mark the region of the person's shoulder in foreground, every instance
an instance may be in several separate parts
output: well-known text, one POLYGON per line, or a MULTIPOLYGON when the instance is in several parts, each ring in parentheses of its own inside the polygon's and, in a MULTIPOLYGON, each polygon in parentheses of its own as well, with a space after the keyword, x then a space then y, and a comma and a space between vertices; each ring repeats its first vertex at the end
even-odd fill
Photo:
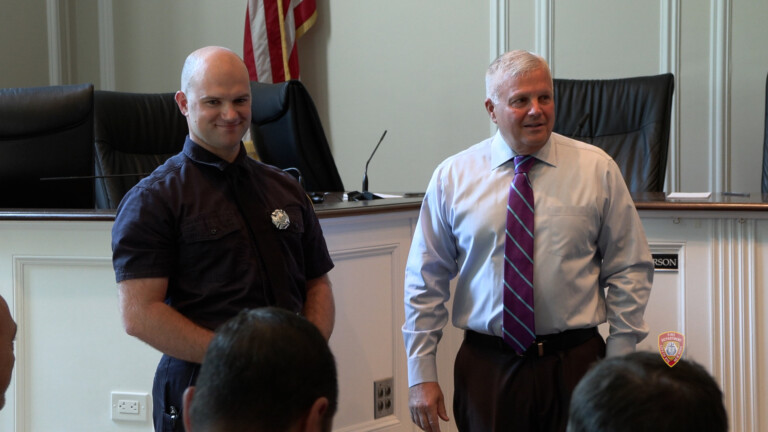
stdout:
POLYGON ((5 406, 5 392, 10 383, 13 367, 15 362, 14 349, 14 343, 17 327, 12 317, 8 306, 4 298, 0 295, 0 410, 5 406))
POLYGON ((184 396, 184 421, 187 432, 261 431, 305 431, 330 432, 337 406, 338 390, 335 360, 325 339, 314 325, 299 315, 278 308, 269 307, 242 311, 218 329, 205 355, 196 385, 187 389, 184 396))
POLYGON ((728 432, 728 419, 723 400, 723 394, 714 378, 697 362, 682 359, 672 367, 668 366, 658 353, 640 351, 623 356, 608 358, 597 363, 576 386, 571 402, 567 432, 694 432, 728 432))

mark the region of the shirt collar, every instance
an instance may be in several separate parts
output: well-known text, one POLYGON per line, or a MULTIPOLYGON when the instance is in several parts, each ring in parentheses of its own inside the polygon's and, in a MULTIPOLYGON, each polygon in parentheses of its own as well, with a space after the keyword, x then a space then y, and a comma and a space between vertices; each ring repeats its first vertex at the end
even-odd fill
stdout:
MULTIPOLYGON (((498 130, 491 141, 491 168, 495 169, 510 161, 517 155, 505 141, 498 130)), ((537 152, 532 155, 537 159, 549 165, 553 166, 557 165, 557 160, 555 148, 553 144, 553 132, 543 147, 537 152)))
POLYGON ((188 158, 197 163, 213 167, 223 171, 230 165, 243 165, 247 156, 247 153, 242 142, 240 144, 240 150, 236 158, 231 164, 194 142, 188 135, 184 145, 183 152, 188 158))

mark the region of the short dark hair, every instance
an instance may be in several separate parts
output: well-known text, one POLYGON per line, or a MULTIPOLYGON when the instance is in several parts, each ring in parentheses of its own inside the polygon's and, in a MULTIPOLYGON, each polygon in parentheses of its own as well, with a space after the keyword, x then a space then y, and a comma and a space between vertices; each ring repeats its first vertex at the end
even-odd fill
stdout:
POLYGON ((642 431, 671 432, 698 431, 728 432, 728 421, 721 390, 712 376, 700 365, 692 361, 681 360, 672 367, 668 366, 657 352, 636 352, 622 357, 613 357, 600 361, 586 374, 575 388, 570 405, 568 432, 638 432, 642 431))
POLYGON ((335 360, 326 341, 316 327, 304 318, 282 309, 269 307, 243 311, 220 327, 217 331, 205 355, 195 388, 194 400, 188 414, 196 430, 284 431, 306 414, 318 398, 325 397, 329 401, 324 420, 330 425, 337 406, 338 388, 335 360))

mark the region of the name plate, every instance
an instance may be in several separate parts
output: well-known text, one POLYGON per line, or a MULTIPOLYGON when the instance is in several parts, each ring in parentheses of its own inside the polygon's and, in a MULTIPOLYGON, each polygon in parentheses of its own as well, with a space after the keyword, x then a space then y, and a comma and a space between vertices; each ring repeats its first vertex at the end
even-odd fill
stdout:
POLYGON ((654 265, 655 271, 677 271, 679 264, 679 259, 678 254, 652 254, 654 265))

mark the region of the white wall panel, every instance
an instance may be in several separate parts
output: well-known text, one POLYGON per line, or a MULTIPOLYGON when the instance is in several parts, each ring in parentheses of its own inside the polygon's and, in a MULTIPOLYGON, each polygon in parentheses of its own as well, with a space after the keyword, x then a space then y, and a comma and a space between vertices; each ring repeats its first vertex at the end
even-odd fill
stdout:
POLYGON ((707 2, 692 1, 688 2, 683 1, 681 13, 681 68, 676 80, 675 94, 680 102, 680 168, 681 182, 679 190, 688 192, 709 190, 712 175, 710 161, 714 158, 709 145, 710 139, 708 123, 710 92, 709 88, 710 64, 710 8, 707 2))
POLYGON ((0 16, 0 60, 2 64, 0 71, 0 88, 49 85, 48 53, 47 46, 47 17, 45 0, 28 0, 26 1, 3 1, 0 16))
POLYGON ((768 1, 734 0, 732 10, 731 57, 730 116, 730 159, 733 173, 730 184, 732 191, 759 191, 764 131, 766 92, 766 78, 768 74, 768 56, 765 49, 768 38, 768 1))
POLYGON ((110 421, 110 391, 151 392, 152 380, 159 353, 147 345, 125 334, 120 323, 116 285, 111 264, 110 236, 111 222, 22 222, 4 221, 0 226, 0 293, 8 302, 19 328, 16 341, 17 363, 14 372, 14 380, 7 393, 7 405, 0 413, 0 430, 22 432, 74 431, 147 431, 152 429, 150 422, 130 423, 110 421))
POLYGON ((17 356, 18 365, 16 387, 19 397, 17 431, 116 431, 135 432, 151 430, 151 402, 142 407, 146 420, 141 422, 114 422, 109 418, 111 391, 151 393, 152 380, 159 353, 136 339, 126 335, 122 327, 117 307, 117 295, 110 256, 98 258, 54 256, 15 257, 17 301, 24 303, 16 319, 23 334, 18 343, 17 356))
MULTIPOLYGON (((150 422, 123 422, 110 420, 110 395, 112 391, 150 393, 159 352, 125 333, 121 325, 110 248, 111 222, 26 222, 0 221, 0 294, 7 300, 19 327, 16 344, 17 362, 6 406, 0 413, 0 430, 22 432, 80 431, 87 432, 136 432, 153 430, 150 422)), ((413 211, 320 220, 335 267, 330 273, 336 302, 336 325, 330 344, 338 365, 340 392, 339 407, 333 429, 341 432, 381 430, 412 431, 408 403, 408 392, 405 353, 400 329, 404 320, 402 297, 404 269, 417 212, 413 211), (373 381, 387 378, 394 379, 394 415, 374 420, 373 381)))
POLYGON ((208 45, 222 45, 242 54, 246 1, 240 0, 221 0, 214 2, 202 0, 130 0, 132 1, 113 1, 114 27, 115 85, 117 90, 137 92, 172 92, 178 90, 182 65, 187 55, 197 48, 208 45))
POLYGON ((299 42, 301 78, 314 98, 344 184, 348 190, 360 190, 365 164, 383 130, 388 130, 387 136, 370 164, 368 171, 371 191, 385 192, 425 190, 432 171, 441 160, 487 137, 489 120, 485 111, 484 73, 489 64, 489 2, 455 0, 439 1, 410 1, 402 0, 371 2, 352 0, 318 2, 318 22, 299 42))
POLYGON ((599 79, 655 74, 659 73, 660 32, 660 8, 658 2, 625 0, 607 2, 603 0, 560 1, 554 1, 554 52, 553 61, 556 78, 599 79))
MULTIPOLYGON (((683 332, 686 337, 686 357, 702 364, 712 373, 722 388, 732 430, 756 432, 766 428, 766 417, 758 408, 765 405, 768 365, 765 360, 765 298, 763 294, 766 284, 764 267, 766 259, 766 219, 760 214, 734 214, 694 212, 640 212, 652 249, 661 242, 681 242, 685 247, 680 274, 683 291, 682 306, 679 313, 680 327, 668 329, 683 332)), ((650 302, 646 314, 646 319, 652 327, 668 318, 664 309, 650 302)), ((669 292, 668 280, 658 279, 657 271, 651 298, 666 298, 669 292)), ((649 337, 655 336, 653 329, 649 337)), ((668 298, 661 303, 671 302, 668 298)))
POLYGON ((508 38, 507 44, 508 50, 519 49, 525 49, 536 53, 537 45, 537 21, 536 19, 537 3, 547 0, 506 0, 508 16, 506 33, 508 38))
POLYGON ((378 430, 384 428, 391 430, 410 430, 411 425, 408 407, 408 392, 405 353, 400 329, 404 320, 404 310, 402 301, 405 264, 410 244, 412 226, 415 222, 416 212, 391 215, 370 215, 366 217, 350 217, 321 219, 321 223, 335 267, 330 273, 336 304, 336 325, 330 344, 337 360, 340 390, 339 409, 334 421, 334 430, 342 432, 378 430), (373 381, 394 377, 394 416, 373 419, 373 381))
MULTIPOLYGON (((758 360, 758 376, 761 380, 757 388, 757 399, 765 405, 768 401, 768 357, 768 294, 766 290, 768 286, 768 250, 759 247, 755 253, 754 282, 757 292, 755 299, 756 321, 756 339, 755 354, 758 360)), ((768 223, 757 224, 755 236, 757 245, 768 245, 768 223)), ((758 424, 768 426, 768 410, 761 409, 757 411, 758 424)))

